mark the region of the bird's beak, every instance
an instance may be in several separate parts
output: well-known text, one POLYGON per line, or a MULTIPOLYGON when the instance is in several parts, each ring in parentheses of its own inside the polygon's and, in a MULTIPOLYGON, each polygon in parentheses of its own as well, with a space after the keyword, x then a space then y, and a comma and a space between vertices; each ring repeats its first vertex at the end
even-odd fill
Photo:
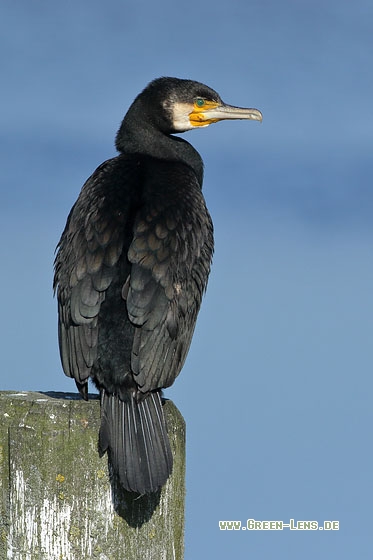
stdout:
POLYGON ((214 104, 210 102, 208 107, 195 108, 189 117, 190 121, 193 126, 198 126, 202 127, 223 120, 245 119, 250 120, 262 121, 262 113, 258 110, 254 108, 244 108, 232 106, 224 104, 214 104))

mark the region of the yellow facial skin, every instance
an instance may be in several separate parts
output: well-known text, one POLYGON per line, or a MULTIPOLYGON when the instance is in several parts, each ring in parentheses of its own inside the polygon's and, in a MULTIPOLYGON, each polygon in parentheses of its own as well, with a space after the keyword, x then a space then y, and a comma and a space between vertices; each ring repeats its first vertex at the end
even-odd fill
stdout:
POLYGON ((206 100, 201 98, 198 98, 194 101, 193 110, 189 115, 189 119, 192 126, 197 127, 203 127, 213 123, 218 122, 219 118, 212 118, 206 117, 205 112, 209 110, 214 109, 219 106, 219 103, 211 101, 206 100))

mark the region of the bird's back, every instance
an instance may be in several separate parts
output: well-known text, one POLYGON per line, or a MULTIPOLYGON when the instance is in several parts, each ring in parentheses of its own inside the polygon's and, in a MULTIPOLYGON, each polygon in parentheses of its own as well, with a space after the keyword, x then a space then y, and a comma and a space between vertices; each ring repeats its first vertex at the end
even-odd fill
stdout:
POLYGON ((101 392, 102 401, 101 452, 108 450, 125 488, 141 493, 153 491, 163 484, 171 472, 172 460, 161 405, 159 390, 172 384, 182 367, 190 345, 201 300, 207 283, 213 248, 212 225, 195 171, 185 163, 160 160, 139 154, 114 158, 101 165, 85 184, 70 214, 60 241, 55 266, 55 278, 59 307, 59 335, 61 356, 65 373, 75 379, 82 395, 87 399, 87 380, 90 375, 101 392))

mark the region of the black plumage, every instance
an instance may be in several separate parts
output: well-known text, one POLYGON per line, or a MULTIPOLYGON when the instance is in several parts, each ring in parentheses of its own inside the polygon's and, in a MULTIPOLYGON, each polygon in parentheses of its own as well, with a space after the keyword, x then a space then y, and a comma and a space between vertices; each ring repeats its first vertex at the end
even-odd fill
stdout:
POLYGON ((110 460, 125 489, 142 494, 155 491, 165 483, 172 470, 172 458, 163 411, 160 390, 172 384, 182 367, 190 345, 201 300, 207 284, 213 250, 213 225, 202 194, 203 163, 197 151, 189 143, 171 134, 210 124, 224 118, 250 118, 261 121, 261 114, 256 109, 239 109, 225 105, 217 93, 201 83, 173 78, 161 78, 152 82, 135 100, 124 118, 116 138, 119 155, 103 163, 85 183, 68 219, 59 243, 55 263, 54 287, 57 292, 59 317, 59 341, 62 364, 66 375, 73 377, 83 397, 88 398, 88 377, 92 378, 101 393, 101 426, 99 440, 100 453, 109 452, 110 460))

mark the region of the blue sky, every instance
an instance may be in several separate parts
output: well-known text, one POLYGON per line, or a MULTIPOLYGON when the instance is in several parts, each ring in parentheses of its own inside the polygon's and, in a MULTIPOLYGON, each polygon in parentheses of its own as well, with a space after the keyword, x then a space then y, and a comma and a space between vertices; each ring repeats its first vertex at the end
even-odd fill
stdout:
POLYGON ((3 2, 0 8, 2 91, 0 139, 2 163, 0 222, 3 242, 0 247, 2 267, 1 378, 2 389, 74 391, 74 383, 62 374, 57 347, 56 306, 51 290, 53 254, 69 211, 84 181, 103 160, 114 155, 114 135, 127 108, 139 91, 154 77, 169 75, 199 80, 216 89, 227 103, 260 108, 264 123, 226 122, 184 135, 200 152, 206 165, 204 191, 215 224, 216 248, 212 273, 187 363, 174 386, 167 391, 187 421, 187 467, 186 560, 207 559, 285 558, 290 559, 371 558, 372 453, 373 281, 372 99, 373 5, 370 1, 245 1, 188 4, 171 0, 124 2, 118 0, 62 2, 3 2), (340 520, 340 531, 219 531, 218 520, 340 520))

